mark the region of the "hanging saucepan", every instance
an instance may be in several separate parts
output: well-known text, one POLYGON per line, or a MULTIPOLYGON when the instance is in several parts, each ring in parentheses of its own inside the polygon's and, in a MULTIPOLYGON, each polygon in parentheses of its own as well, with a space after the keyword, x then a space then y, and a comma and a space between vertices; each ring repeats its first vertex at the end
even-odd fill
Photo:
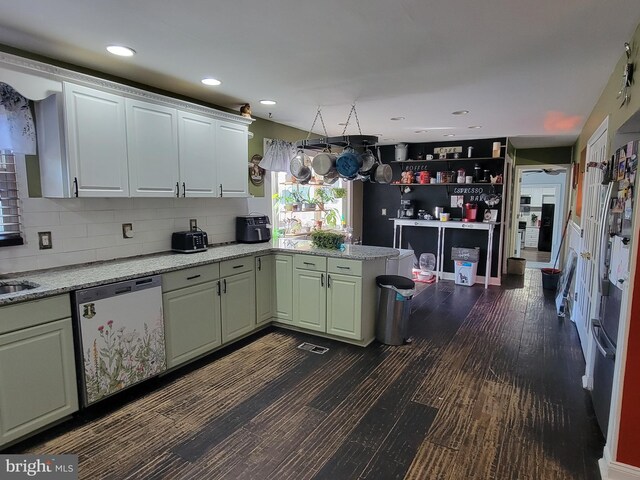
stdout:
POLYGON ((302 168, 310 166, 310 160, 308 156, 300 148, 290 162, 290 172, 297 180, 301 181, 306 175, 306 171, 303 172, 302 168))
POLYGON ((336 161, 336 168, 340 176, 348 180, 352 180, 356 178, 359 170, 362 166, 362 162, 360 157, 351 146, 347 146, 339 156, 336 161))
POLYGON ((324 176, 336 171, 336 162, 337 156, 330 152, 321 152, 314 157, 312 161, 312 166, 314 171, 316 175, 320 175, 324 176))
POLYGON ((377 163, 375 167, 375 171, 372 178, 374 178, 377 183, 383 184, 387 184, 391 183, 393 175, 391 166, 388 164, 377 163))
POLYGON ((329 185, 333 184, 339 179, 339 175, 336 169, 333 170, 323 176, 323 181, 324 183, 329 185))
POLYGON ((306 166, 304 166, 300 169, 299 174, 300 175, 295 178, 302 184, 308 184, 312 176, 312 172, 310 167, 306 166))
POLYGON ((362 160, 362 165, 360 169, 359 168, 359 173, 364 176, 367 176, 371 174, 373 168, 376 164, 377 160, 375 156, 368 147, 366 148, 363 154, 360 155, 360 159, 362 160))

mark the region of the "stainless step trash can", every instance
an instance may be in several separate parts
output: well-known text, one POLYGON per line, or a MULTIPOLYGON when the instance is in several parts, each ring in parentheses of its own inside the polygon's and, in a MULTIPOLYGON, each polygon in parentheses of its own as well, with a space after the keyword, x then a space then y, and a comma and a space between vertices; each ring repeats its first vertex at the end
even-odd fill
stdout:
POLYGON ((378 308, 376 320, 376 339, 382 343, 389 345, 403 345, 407 339, 408 322, 411 306, 411 300, 415 292, 415 283, 408 278, 402 276, 392 275, 384 275, 376 277, 376 283, 380 288, 380 292, 378 308))

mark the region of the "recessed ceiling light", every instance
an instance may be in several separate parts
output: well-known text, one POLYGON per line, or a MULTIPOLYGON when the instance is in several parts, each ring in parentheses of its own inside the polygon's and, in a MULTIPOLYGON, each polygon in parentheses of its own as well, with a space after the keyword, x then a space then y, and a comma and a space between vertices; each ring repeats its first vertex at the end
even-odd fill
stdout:
POLYGON ((479 125, 472 125, 474 126, 470 126, 467 128, 472 129, 479 129, 483 127, 479 125))
POLYGON ((117 45, 111 45, 106 47, 107 51, 114 55, 126 57, 130 57, 134 55, 136 53, 135 50, 129 47, 117 45))
POLYGON ((452 112, 452 115, 464 115, 469 114, 469 111, 467 110, 458 110, 460 111, 456 111, 452 112))
POLYGON ((222 82, 214 78, 209 77, 201 80, 201 84, 202 83, 209 86, 217 86, 221 84, 222 82))
POLYGON ((455 134, 444 134, 446 135, 442 135, 445 137, 455 137, 455 134))
POLYGON ((260 100, 260 103, 264 105, 276 105, 277 102, 273 100, 263 99, 264 100, 260 100))
POLYGON ((393 117, 389 119, 393 121, 398 121, 403 120, 406 118, 401 116, 399 117, 393 117))

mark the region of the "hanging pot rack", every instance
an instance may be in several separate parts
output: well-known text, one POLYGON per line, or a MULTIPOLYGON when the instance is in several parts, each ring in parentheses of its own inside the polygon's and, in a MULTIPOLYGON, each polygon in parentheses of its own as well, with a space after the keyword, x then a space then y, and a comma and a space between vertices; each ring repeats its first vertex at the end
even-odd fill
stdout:
POLYGON ((363 149, 367 147, 376 145, 379 137, 371 135, 363 135, 361 131, 356 109, 354 102, 348 115, 342 134, 339 136, 329 136, 323 119, 320 107, 319 106, 315 117, 306 139, 295 142, 296 148, 312 150, 324 150, 333 146, 342 148, 350 146, 356 149, 363 149), (346 131, 352 115, 354 116, 358 127, 359 135, 346 135, 346 131), (324 133, 324 137, 314 138, 310 138, 313 129, 319 118, 322 125, 324 133))

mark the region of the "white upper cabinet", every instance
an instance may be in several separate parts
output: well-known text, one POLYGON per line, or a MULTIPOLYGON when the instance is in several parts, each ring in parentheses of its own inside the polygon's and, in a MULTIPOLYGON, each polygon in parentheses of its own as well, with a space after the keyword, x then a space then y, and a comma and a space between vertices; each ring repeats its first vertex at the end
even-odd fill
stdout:
POLYGON ((106 197, 248 197, 248 129, 251 119, 162 95, 9 54, 1 54, 0 59, 0 76, 13 84, 15 89, 31 96, 36 104, 36 120, 42 191, 44 197, 63 198, 79 196, 106 197))
POLYGON ((248 197, 248 127, 245 125, 240 125, 229 122, 222 121, 218 121, 216 141, 216 153, 218 169, 218 181, 220 190, 223 197, 248 197))
POLYGON ((190 112, 178 111, 178 132, 179 154, 180 188, 180 195, 188 197, 214 197, 220 195, 216 161, 216 120, 212 118, 190 112))
MULTIPOLYGON (((45 196, 50 189, 53 196, 129 197, 125 107, 125 103, 122 97, 94 89, 65 82, 63 88, 65 120, 64 129, 61 133, 55 124, 57 116, 55 108, 48 110, 49 114, 40 116, 41 121, 50 124, 46 131, 51 135, 66 136, 67 160, 67 175, 62 174, 57 185, 50 186, 43 182, 45 196)), ((55 103, 57 99, 53 96, 45 101, 55 103)), ((62 147, 62 141, 58 137, 57 141, 62 147)), ((57 159, 57 165, 63 160, 57 159)), ((64 150, 59 154, 64 156, 64 150)))
POLYGON ((178 126, 176 109, 137 100, 126 98, 127 141, 129 164, 129 180, 131 196, 164 197, 178 196, 178 126))

